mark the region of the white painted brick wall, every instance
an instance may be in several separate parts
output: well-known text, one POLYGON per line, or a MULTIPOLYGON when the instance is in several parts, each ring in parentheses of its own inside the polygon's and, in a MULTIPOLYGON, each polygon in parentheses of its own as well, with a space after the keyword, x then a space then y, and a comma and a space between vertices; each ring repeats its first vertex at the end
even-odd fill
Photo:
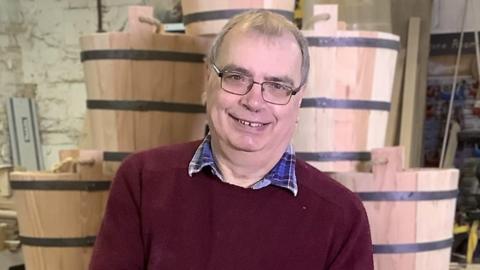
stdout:
POLYGON ((13 1, 0 0, 0 104, 0 164, 11 163, 10 158, 10 153, 7 118, 6 111, 6 102, 8 97, 16 94, 19 90, 18 85, 22 77, 22 69, 21 65, 22 61, 21 56, 21 48, 20 48, 16 38, 16 30, 18 30, 18 23, 20 20, 19 8, 17 3, 13 1))
MULTIPOLYGON (((43 146, 45 164, 48 169, 58 160, 57 153, 59 149, 76 148, 84 132, 84 125, 86 92, 80 59, 79 36, 94 33, 97 29, 97 0, 0 0, 0 102, 4 105, 10 96, 22 96, 35 98, 38 108, 40 132, 43 146)), ((156 14, 165 14, 165 10, 171 9, 181 0, 103 0, 104 7, 103 28, 108 31, 118 31, 125 26, 127 19, 127 6, 137 4, 152 4, 158 7, 156 14)), ((5 105, 0 107, 0 163, 10 163, 10 156, 5 105)))
MULTIPOLYGON (((24 96, 33 97, 37 101, 45 164, 48 169, 57 161, 58 149, 76 148, 84 130, 84 124, 86 92, 83 75, 83 69, 79 59, 80 50, 78 40, 81 35, 93 33, 97 30, 97 21, 96 0, 0 0, 0 102, 5 103, 9 96, 24 96)), ((163 1, 155 0, 102 0, 105 6, 104 23, 104 29, 108 31, 117 31, 125 27, 127 17, 127 5, 151 3, 165 9, 171 9, 180 0, 167 0, 163 1)), ((10 162, 6 115, 4 106, 0 106, 0 163, 10 162)))

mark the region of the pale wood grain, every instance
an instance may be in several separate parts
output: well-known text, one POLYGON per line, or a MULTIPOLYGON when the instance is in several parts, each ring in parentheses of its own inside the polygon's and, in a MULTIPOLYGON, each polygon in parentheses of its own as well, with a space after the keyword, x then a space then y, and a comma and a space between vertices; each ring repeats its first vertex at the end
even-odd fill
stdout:
MULTIPOLYGON (((264 0, 252 0, 238 1, 216 0, 206 1, 190 0, 182 0, 182 10, 184 15, 188 15, 194 13, 222 10, 243 9, 273 9, 294 12, 295 2, 294 0, 284 0, 280 1, 264 0)), ((209 35, 213 36, 219 33, 228 20, 224 19, 225 20, 209 20, 187 24, 185 27, 185 33, 192 35, 209 35)))
POLYGON ((408 31, 409 19, 412 17, 419 17, 421 20, 419 40, 419 50, 417 66, 417 82, 415 90, 414 119, 413 139, 411 140, 412 146, 414 152, 411 156, 412 167, 420 167, 423 163, 423 136, 426 101, 427 77, 429 58, 431 21, 432 15, 432 0, 391 0, 392 4, 392 25, 393 33, 400 36, 400 40, 402 44, 402 48, 406 48, 408 40, 408 31))
POLYGON ((401 49, 398 56, 396 65, 393 85, 392 90, 392 96, 391 107, 389 116, 388 121, 387 131, 385 145, 388 146, 397 146, 399 143, 400 119, 400 106, 402 94, 402 90, 404 74, 405 58, 405 50, 401 49))
POLYGON ((408 44, 406 54, 405 79, 403 88, 402 109, 400 137, 400 145, 404 146, 406 151, 406 161, 407 167, 412 167, 413 163, 413 158, 416 154, 414 148, 415 130, 415 114, 416 96, 417 78, 418 74, 417 72, 419 47, 420 29, 420 25, 421 21, 420 18, 415 17, 410 19, 409 24, 408 44))

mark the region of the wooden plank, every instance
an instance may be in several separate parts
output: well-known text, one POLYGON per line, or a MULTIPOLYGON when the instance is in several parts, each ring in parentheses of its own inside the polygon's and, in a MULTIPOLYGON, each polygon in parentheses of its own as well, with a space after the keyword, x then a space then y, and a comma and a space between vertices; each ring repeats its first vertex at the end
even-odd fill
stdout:
POLYGON ((423 162, 423 129, 425 110, 428 64, 430 42, 430 38, 432 6, 432 0, 391 0, 392 4, 392 19, 392 25, 393 33, 401 36, 402 48, 406 48, 408 28, 407 28, 409 19, 414 16, 421 18, 422 23, 420 27, 419 48, 419 52, 417 70, 417 85, 415 93, 416 98, 414 120, 414 134, 412 142, 415 152, 412 156, 412 164, 419 167, 423 162))
POLYGON ((404 76, 405 58, 406 53, 405 49, 401 49, 398 55, 397 60, 394 82, 392 90, 391 108, 389 115, 387 130, 385 145, 388 146, 395 146, 399 144, 400 118, 400 109, 402 90, 404 76))
POLYGON ((458 144, 458 140, 457 136, 461 129, 460 125, 457 122, 453 121, 448 140, 447 151, 446 149, 445 159, 442 168, 454 168, 454 159, 458 144))
POLYGON ((414 135, 415 123, 414 125, 415 117, 416 92, 417 76, 418 56, 419 44, 420 28, 421 18, 415 17, 410 19, 409 24, 408 45, 407 43, 405 77, 403 91, 401 124, 400 137, 400 145, 405 146, 405 163, 407 167, 412 167, 414 164, 413 160, 414 150, 414 135))

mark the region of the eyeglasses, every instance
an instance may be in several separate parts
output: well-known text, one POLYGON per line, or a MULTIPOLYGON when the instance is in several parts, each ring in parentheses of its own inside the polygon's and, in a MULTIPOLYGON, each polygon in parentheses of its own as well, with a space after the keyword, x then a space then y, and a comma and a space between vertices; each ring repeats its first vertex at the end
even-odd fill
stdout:
POLYGON ((245 95, 252 89, 254 84, 260 85, 261 87, 262 98, 269 103, 279 105, 284 105, 288 104, 292 96, 299 92, 300 87, 296 88, 277 82, 271 81, 267 81, 260 83, 254 81, 251 77, 239 72, 231 71, 222 71, 214 64, 212 64, 213 69, 221 79, 221 88, 226 92, 237 95, 245 95))

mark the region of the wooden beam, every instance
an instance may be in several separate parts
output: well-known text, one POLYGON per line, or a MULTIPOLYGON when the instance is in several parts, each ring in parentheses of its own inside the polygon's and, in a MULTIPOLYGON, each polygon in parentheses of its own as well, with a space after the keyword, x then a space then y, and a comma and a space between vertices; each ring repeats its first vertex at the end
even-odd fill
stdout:
POLYGON ((425 110, 428 66, 428 62, 430 46, 431 17, 432 13, 432 0, 391 0, 392 6, 392 27, 393 33, 401 37, 402 48, 406 48, 407 42, 409 19, 412 17, 419 17, 421 20, 419 44, 419 50, 417 72, 417 82, 415 94, 416 98, 414 120, 415 118, 412 144, 416 152, 412 157, 411 164, 416 167, 423 165, 423 127, 425 115, 425 110))
POLYGON ((455 156, 458 144, 458 140, 457 136, 461 129, 460 125, 456 122, 452 120, 452 123, 449 135, 447 147, 445 157, 442 168, 455 168, 454 163, 455 156))
POLYGON ((392 89, 391 109, 390 110, 387 129, 386 139, 385 146, 398 146, 399 142, 400 122, 400 113, 402 94, 403 81, 404 77, 405 57, 405 50, 401 49, 398 54, 394 81, 392 89))
POLYGON ((409 27, 406 56, 405 71, 405 77, 403 89, 402 109, 401 120, 400 141, 400 145, 405 146, 405 164, 407 168, 415 166, 413 159, 416 152, 414 148, 415 143, 413 142, 414 138, 415 121, 416 95, 417 75, 420 29, 421 19, 417 17, 412 17, 409 22, 409 27))

